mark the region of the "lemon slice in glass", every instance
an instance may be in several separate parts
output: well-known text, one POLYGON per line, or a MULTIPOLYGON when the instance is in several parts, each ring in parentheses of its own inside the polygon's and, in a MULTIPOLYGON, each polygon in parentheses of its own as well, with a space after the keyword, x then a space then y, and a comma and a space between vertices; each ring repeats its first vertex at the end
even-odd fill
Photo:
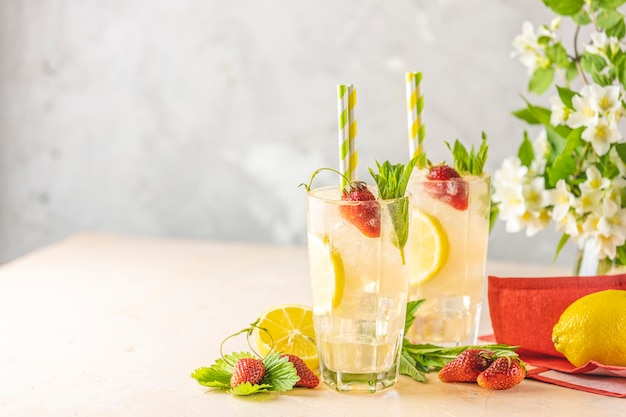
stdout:
POLYGON ((312 309, 306 306, 294 304, 285 304, 272 307, 262 313, 257 324, 261 328, 265 328, 267 332, 258 329, 254 331, 254 338, 258 353, 264 356, 268 354, 272 348, 277 352, 297 355, 305 362, 310 369, 318 369, 318 356, 312 317, 312 309))
POLYGON ((313 262, 312 273, 315 277, 313 281, 314 286, 313 290, 319 302, 318 305, 323 307, 324 310, 337 309, 340 305, 343 299, 346 279, 344 263, 340 251, 335 247, 331 245, 328 235, 311 238, 309 242, 310 247, 309 249, 312 255, 309 259, 313 262))
POLYGON ((334 279, 333 282, 332 303, 333 309, 337 309, 341 303, 343 297, 345 285, 345 270, 343 261, 339 250, 331 246, 327 239, 325 239, 331 261, 334 279))
POLYGON ((417 285, 425 282, 429 280, 438 273, 447 261, 449 253, 449 245, 448 236, 437 218, 421 211, 415 210, 412 216, 412 224, 411 241, 413 255, 411 277, 411 285, 417 285))

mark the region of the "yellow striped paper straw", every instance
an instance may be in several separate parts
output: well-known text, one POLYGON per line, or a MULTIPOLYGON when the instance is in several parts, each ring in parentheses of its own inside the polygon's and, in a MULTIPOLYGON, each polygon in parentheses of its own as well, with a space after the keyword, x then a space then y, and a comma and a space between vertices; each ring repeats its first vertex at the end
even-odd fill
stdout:
POLYGON ((422 144, 425 134, 425 128, 421 121, 421 114, 424 104, 423 96, 420 95, 420 83, 422 79, 422 72, 411 73, 407 72, 406 75, 407 114, 409 139, 409 148, 411 160, 422 152, 422 144))
MULTIPOLYGON (((356 128, 356 122, 354 119, 354 109, 356 102, 356 92, 353 85, 350 84, 346 85, 337 85, 338 97, 338 116, 339 128, 338 132, 339 156, 339 169, 342 174, 351 181, 356 179, 356 170, 357 158, 355 146, 356 128)), ((341 187, 343 189, 348 185, 346 180, 341 178, 341 187)))

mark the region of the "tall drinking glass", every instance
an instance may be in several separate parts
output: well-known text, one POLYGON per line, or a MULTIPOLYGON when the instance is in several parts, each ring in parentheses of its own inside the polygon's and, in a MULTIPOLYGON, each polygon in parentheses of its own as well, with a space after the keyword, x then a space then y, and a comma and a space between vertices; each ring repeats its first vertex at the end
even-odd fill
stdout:
POLYGON ((480 319, 485 278, 489 228, 490 198, 490 177, 486 174, 482 176, 467 176, 445 180, 431 180, 426 177, 426 172, 415 170, 407 187, 412 195, 412 220, 410 232, 410 240, 412 244, 410 289, 409 300, 426 299, 418 309, 415 322, 408 332, 408 338, 415 343, 430 343, 445 346, 472 345, 476 344, 480 319))
MULTIPOLYGON (((314 188, 307 193, 307 215, 308 247, 313 300, 313 316, 319 356, 321 377, 324 382, 339 391, 357 391, 374 392, 394 385, 398 378, 400 351, 403 338, 409 277, 408 249, 406 258, 399 248, 396 229, 399 213, 404 213, 407 228, 409 215, 409 197, 388 200, 356 201, 342 201, 337 186, 314 188), (381 230, 378 236, 371 231, 377 229, 377 221, 381 230)), ((376 195, 376 187, 369 186, 370 190, 376 195)))

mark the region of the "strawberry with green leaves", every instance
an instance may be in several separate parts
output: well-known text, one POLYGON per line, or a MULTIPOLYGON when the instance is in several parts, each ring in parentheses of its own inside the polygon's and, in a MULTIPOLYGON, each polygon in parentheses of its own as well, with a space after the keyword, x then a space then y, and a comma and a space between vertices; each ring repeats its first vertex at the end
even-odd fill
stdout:
MULTIPOLYGON (((215 389, 224 390, 238 396, 245 396, 258 393, 273 391, 282 392, 290 390, 302 379, 299 375, 299 371, 288 357, 283 356, 273 350, 261 359, 250 343, 250 337, 253 331, 257 329, 268 332, 263 328, 257 326, 258 320, 249 327, 231 335, 222 341, 220 348, 221 358, 216 360, 211 366, 198 368, 190 375, 201 385, 215 389), (236 352, 229 355, 221 353, 224 343, 229 339, 245 332, 247 342, 254 354, 249 352, 236 352)), ((309 385, 312 385, 312 378, 308 377, 309 385)))
POLYGON ((444 382, 476 382, 478 376, 491 365, 494 352, 486 349, 481 349, 471 348, 465 350, 458 356, 443 367, 438 374, 439 379, 444 382))
POLYGON ((523 381, 527 374, 526 367, 518 357, 502 357, 495 359, 487 369, 478 375, 477 380, 478 385, 484 388, 496 390, 502 390, 509 389, 517 385, 523 381))
POLYGON ((264 364, 260 359, 248 357, 244 357, 239 359, 238 359, 233 367, 232 374, 230 380, 230 387, 234 388, 243 383, 248 383, 252 385, 257 385, 261 383, 265 375, 266 369, 264 364))
POLYGON ((300 379, 295 385, 296 387, 315 388, 319 385, 319 379, 317 375, 307 366, 303 359, 302 359, 296 355, 290 354, 281 354, 280 357, 282 358, 286 357, 294 366, 296 370, 297 374, 300 379))

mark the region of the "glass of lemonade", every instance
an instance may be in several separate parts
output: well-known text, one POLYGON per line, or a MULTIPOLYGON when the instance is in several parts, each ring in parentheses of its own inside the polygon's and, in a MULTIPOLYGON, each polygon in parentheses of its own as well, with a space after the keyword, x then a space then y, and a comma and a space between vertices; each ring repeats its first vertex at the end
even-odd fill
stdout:
POLYGON ((487 174, 442 180, 427 179, 428 170, 414 170, 407 189, 412 195, 412 217, 410 230, 411 256, 411 270, 409 300, 426 299, 416 313, 416 319, 407 336, 414 343, 430 343, 443 346, 476 345, 485 278, 489 228, 490 198, 490 178, 487 174))
MULTIPOLYGON (((325 383, 339 391, 355 391, 374 392, 394 385, 398 377, 400 352, 403 339, 409 276, 408 245, 403 250, 407 252, 407 258, 398 247, 391 215, 404 207, 404 213, 408 212, 409 196, 391 200, 353 201, 342 201, 339 186, 329 186, 312 189, 307 193, 307 224, 309 257, 313 302, 313 316, 319 356, 321 378, 325 383), (377 213, 380 229, 379 236, 369 236, 356 227, 354 217, 348 220, 345 211, 377 213)), ((375 186, 367 186, 373 194, 378 194, 375 186)), ((360 219, 369 222, 374 220, 360 219)))

